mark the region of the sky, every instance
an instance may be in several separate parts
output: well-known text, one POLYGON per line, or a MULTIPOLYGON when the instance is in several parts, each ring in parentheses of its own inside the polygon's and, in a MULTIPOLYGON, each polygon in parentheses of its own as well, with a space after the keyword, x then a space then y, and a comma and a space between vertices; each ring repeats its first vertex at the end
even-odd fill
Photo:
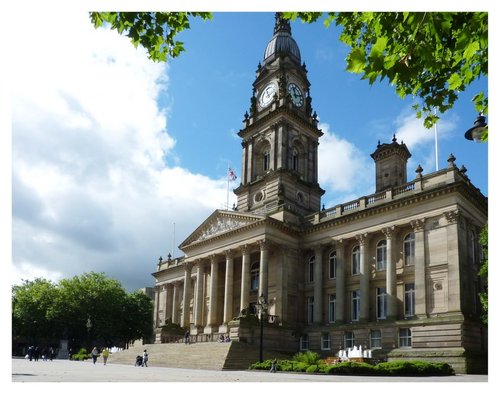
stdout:
MULTIPOLYGON (((227 201, 227 167, 234 169, 238 179, 230 184, 231 190, 239 185, 241 165, 241 142, 236 133, 242 128, 243 115, 249 108, 256 68, 273 33, 274 17, 273 12, 216 12, 212 21, 195 20, 178 38, 185 43, 186 52, 166 64, 149 61, 143 49, 133 47, 127 38, 107 29, 94 29, 86 13, 79 8, 64 12, 64 18, 32 12, 23 15, 23 25, 30 29, 17 29, 11 51, 11 73, 9 77, 11 104, 11 163, 12 206, 11 227, 12 247, 11 284, 41 276, 54 281, 91 271, 101 272, 120 281, 128 291, 154 285, 153 273, 159 257, 182 255, 176 247, 215 210, 225 208, 227 201)), ((375 192, 375 166, 370 156, 379 142, 390 143, 393 135, 407 145, 412 155, 408 163, 408 180, 413 180, 418 163, 424 168, 424 175, 436 171, 434 130, 426 130, 411 110, 413 99, 401 100, 387 83, 371 85, 345 70, 346 49, 338 40, 338 31, 318 23, 309 25, 294 21, 291 30, 308 70, 313 109, 317 112, 323 134, 319 147, 319 183, 326 191, 322 201, 326 208, 375 192)), ((488 79, 483 78, 461 94, 457 104, 438 123, 438 168, 443 169, 451 152, 458 166, 465 166, 473 183, 488 197, 488 145, 469 142, 462 137, 478 115, 470 100, 479 90, 488 89, 488 79)), ((230 192, 229 206, 236 200, 230 192)))

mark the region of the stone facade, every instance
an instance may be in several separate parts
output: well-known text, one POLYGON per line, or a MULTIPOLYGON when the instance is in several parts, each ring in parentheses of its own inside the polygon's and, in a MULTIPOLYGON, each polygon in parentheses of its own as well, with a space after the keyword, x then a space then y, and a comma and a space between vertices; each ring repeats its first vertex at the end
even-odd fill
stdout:
POLYGON ((242 183, 235 189, 239 205, 232 211, 216 210, 179 247, 186 255, 174 260, 160 261, 155 277, 155 323, 157 341, 161 341, 160 328, 168 321, 190 329, 192 335, 230 334, 232 339, 252 343, 256 341, 255 330, 245 321, 254 311, 260 294, 268 301, 265 347, 291 352, 307 349, 329 356, 354 345, 372 349, 373 354, 383 359, 416 358, 451 361, 458 372, 484 372, 487 358, 487 330, 479 323, 480 307, 477 294, 483 287, 477 274, 482 257, 478 240, 480 231, 487 221, 487 200, 455 164, 455 158, 450 156, 447 168, 425 175, 419 167, 413 180, 407 182, 406 163, 411 154, 406 146, 394 137, 391 144, 379 144, 372 156, 376 165, 376 193, 328 209, 320 208, 322 190, 318 183, 317 147, 321 136, 316 116, 312 111, 306 67, 301 62, 298 47, 292 37, 289 24, 277 15, 275 33, 266 49, 263 64, 259 64, 249 113, 239 134, 242 139, 242 183))

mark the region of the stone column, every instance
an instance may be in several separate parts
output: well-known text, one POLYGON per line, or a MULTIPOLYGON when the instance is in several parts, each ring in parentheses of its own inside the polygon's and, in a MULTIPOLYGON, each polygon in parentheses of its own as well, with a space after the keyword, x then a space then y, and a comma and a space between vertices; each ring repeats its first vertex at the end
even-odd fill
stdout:
POLYGON ((369 260, 367 257, 366 249, 367 243, 367 233, 355 236, 360 246, 360 321, 368 321, 369 317, 369 304, 370 300, 369 287, 369 260))
POLYGON ((209 333, 213 332, 214 328, 216 327, 217 311, 217 292, 218 282, 217 278, 218 274, 218 263, 216 254, 210 257, 210 298, 208 316, 208 324, 206 328, 205 327, 205 332, 209 333))
POLYGON ((165 323, 169 318, 171 322, 172 320, 172 313, 173 307, 172 309, 173 295, 173 285, 169 283, 168 282, 165 286, 165 323))
POLYGON ((444 214, 447 221, 447 250, 448 272, 448 291, 447 308, 449 312, 461 311, 460 280, 460 255, 459 234, 460 210, 452 210, 454 211, 445 212, 444 214))
POLYGON ((196 270, 197 276, 196 282, 195 299, 195 327, 200 328, 203 324, 203 305, 204 301, 203 294, 204 272, 205 263, 198 259, 197 263, 197 272, 196 270))
POLYGON ((397 304, 396 281, 396 263, 394 260, 392 251, 393 249, 393 238, 395 231, 395 226, 391 226, 382 230, 386 237, 387 246, 387 254, 386 277, 387 310, 387 318, 391 319, 397 317, 397 304))
POLYGON ((323 265, 322 257, 323 247, 324 246, 320 245, 314 248, 315 257, 314 270, 314 298, 313 321, 315 323, 320 324, 322 323, 323 309, 323 296, 322 292, 323 288, 323 281, 322 277, 323 265))
POLYGON ((179 290, 180 284, 179 280, 173 283, 173 287, 172 308, 172 322, 178 324, 179 324, 179 320, 178 301, 179 296, 180 288, 179 290))
POLYGON ((248 245, 241 246, 242 254, 242 262, 241 285, 240 312, 244 309, 249 307, 250 282, 250 254, 248 245))
POLYGON ((155 285, 155 299, 154 308, 155 324, 155 328, 156 328, 160 327, 159 316, 159 304, 161 287, 157 285, 156 287, 155 285))
POLYGON ((417 316, 423 317, 427 316, 427 306, 426 283, 426 273, 425 250, 425 219, 418 219, 410 223, 415 233, 415 312, 417 316))
POLYGON ((342 239, 334 241, 336 242, 337 261, 336 284, 336 322, 341 323, 345 322, 345 267, 346 263, 345 256, 345 244, 342 239))
POLYGON ((182 326, 186 328, 190 328, 190 310, 191 288, 191 275, 192 263, 186 263, 185 266, 184 284, 183 295, 183 303, 182 326))
POLYGON ((259 281, 259 292, 258 296, 263 295, 268 301, 268 265, 269 245, 269 241, 262 240, 259 241, 260 249, 260 258, 259 281))
POLYGON ((233 268, 234 262, 233 253, 230 249, 225 251, 226 259, 225 286, 224 295, 224 306, 223 323, 226 324, 233 318, 233 268))
POLYGON ((164 295, 163 310, 164 324, 166 323, 167 317, 167 309, 169 297, 168 299, 168 293, 167 289, 168 289, 167 285, 162 286, 162 288, 164 295))

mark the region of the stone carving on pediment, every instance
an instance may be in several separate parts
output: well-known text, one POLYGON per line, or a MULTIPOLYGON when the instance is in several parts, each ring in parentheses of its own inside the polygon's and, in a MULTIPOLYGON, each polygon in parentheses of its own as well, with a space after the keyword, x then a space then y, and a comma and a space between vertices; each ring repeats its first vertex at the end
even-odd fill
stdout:
POLYGON ((248 222, 244 220, 233 218, 218 218, 208 225, 201 233, 201 235, 194 241, 201 241, 227 231, 230 231, 248 224, 248 222))

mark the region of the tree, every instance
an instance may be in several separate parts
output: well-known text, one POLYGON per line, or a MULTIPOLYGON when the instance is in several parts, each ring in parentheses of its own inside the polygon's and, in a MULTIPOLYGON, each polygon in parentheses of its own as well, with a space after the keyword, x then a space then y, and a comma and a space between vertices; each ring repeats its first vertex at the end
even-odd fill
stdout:
POLYGON ((486 324, 488 324, 488 227, 486 224, 480 235, 479 243, 483 246, 483 259, 479 273, 479 275, 484 282, 484 291, 480 292, 479 296, 482 307, 482 321, 486 324))
POLYGON ((69 279, 61 279, 58 284, 39 278, 32 281, 26 281, 21 285, 12 287, 12 315, 14 339, 49 344, 57 343, 64 335, 77 345, 90 346, 90 342, 103 345, 124 344, 131 340, 142 338, 149 338, 152 334, 152 319, 153 311, 152 300, 144 294, 136 292, 128 294, 117 280, 108 278, 102 273, 89 272, 69 279), (87 327, 87 320, 92 324, 87 327))
POLYGON ((166 61, 169 57, 173 58, 176 57, 185 50, 183 42, 176 40, 176 35, 183 30, 190 28, 189 17, 199 17, 204 20, 212 18, 212 14, 208 12, 91 12, 90 17, 92 22, 96 28, 101 27, 104 23, 108 23, 114 30, 129 37, 136 48, 140 43, 148 52, 149 58, 155 61, 166 61))
MULTIPOLYGON (((328 27, 332 22, 341 27, 340 41, 351 47, 347 59, 347 71, 359 74, 371 84, 386 79, 394 87, 397 94, 402 97, 411 96, 420 98, 421 102, 414 105, 418 119, 425 114, 424 125, 429 129, 440 118, 432 112, 436 107, 441 114, 452 108, 460 92, 477 79, 488 74, 488 12, 332 12, 327 14, 323 24, 328 27)), ((310 13, 292 12, 283 14, 285 18, 293 19, 298 18, 310 23, 318 20, 323 13, 310 13)), ((488 113, 488 98, 486 92, 478 92, 473 100, 477 112, 488 113)))

